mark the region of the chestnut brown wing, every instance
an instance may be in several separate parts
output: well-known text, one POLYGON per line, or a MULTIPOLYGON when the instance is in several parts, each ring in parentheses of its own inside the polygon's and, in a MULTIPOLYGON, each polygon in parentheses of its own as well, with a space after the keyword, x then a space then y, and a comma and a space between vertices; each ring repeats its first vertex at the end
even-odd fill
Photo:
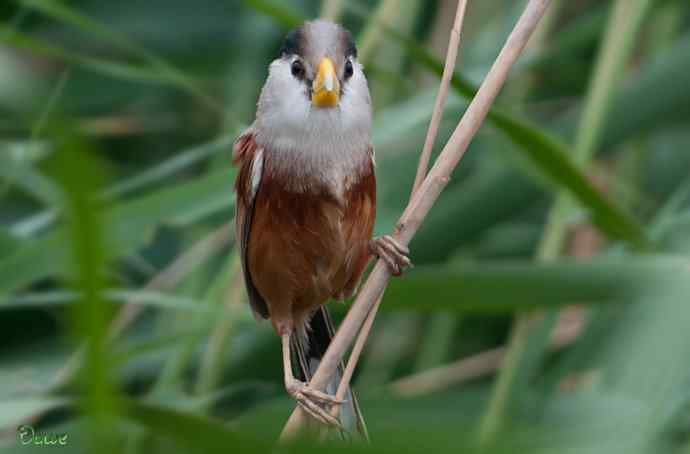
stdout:
POLYGON ((373 147, 369 148, 370 161, 361 175, 358 183, 354 185, 346 195, 348 202, 343 224, 346 228, 345 233, 347 241, 354 253, 350 269, 350 276, 345 286, 338 294, 333 296, 337 299, 350 299, 356 292, 363 272, 370 258, 369 245, 372 236, 376 214, 376 182, 373 157, 373 147))
POLYGON ((241 166, 235 182, 236 200, 236 235, 248 299, 255 317, 268 318, 269 313, 267 304, 256 288, 251 277, 247 260, 247 252, 256 196, 260 185, 263 168, 263 151, 255 144, 253 131, 249 129, 239 136, 233 147, 233 164, 241 166))

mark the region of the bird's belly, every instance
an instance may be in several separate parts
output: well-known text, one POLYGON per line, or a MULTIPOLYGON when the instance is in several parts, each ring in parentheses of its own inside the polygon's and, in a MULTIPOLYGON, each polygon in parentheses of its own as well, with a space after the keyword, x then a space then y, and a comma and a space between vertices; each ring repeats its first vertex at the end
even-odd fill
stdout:
POLYGON ((352 235, 354 226, 348 224, 357 221, 348 217, 344 206, 336 200, 323 194, 297 193, 263 185, 255 202, 247 259, 252 279, 257 289, 267 302, 270 313, 289 307, 291 312, 309 311, 333 296, 338 295, 350 280, 366 250, 367 235, 352 235))

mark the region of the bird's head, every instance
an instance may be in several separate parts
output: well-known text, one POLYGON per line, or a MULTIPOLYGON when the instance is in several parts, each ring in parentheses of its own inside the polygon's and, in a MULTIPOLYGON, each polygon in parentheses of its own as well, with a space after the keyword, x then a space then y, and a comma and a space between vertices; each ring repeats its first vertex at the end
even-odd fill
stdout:
POLYGON ((371 103, 366 79, 361 66, 357 60, 357 51, 350 33, 338 24, 323 20, 318 20, 305 23, 287 34, 278 58, 271 63, 268 77, 262 91, 258 104, 257 121, 278 140, 299 139, 294 135, 309 135, 334 134, 345 138, 353 134, 368 135, 371 121, 371 103))

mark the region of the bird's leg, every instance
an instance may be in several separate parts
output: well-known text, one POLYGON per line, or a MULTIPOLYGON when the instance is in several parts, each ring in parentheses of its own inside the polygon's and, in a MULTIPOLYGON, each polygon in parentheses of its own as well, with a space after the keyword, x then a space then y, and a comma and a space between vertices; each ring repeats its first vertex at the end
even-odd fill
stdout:
POLYGON ((401 244, 391 235, 384 235, 372 239, 369 244, 369 248, 372 254, 385 261, 394 276, 398 276, 402 274, 403 269, 411 266, 411 262, 409 258, 409 249, 405 246, 401 244))
POLYGON ((337 418, 330 415, 319 403, 331 405, 339 404, 343 403, 343 400, 312 388, 308 384, 298 380, 293 375, 291 362, 290 343, 290 333, 286 333, 281 336, 282 340, 283 360, 285 386, 287 391, 307 413, 319 421, 325 424, 340 427, 340 424, 337 418))

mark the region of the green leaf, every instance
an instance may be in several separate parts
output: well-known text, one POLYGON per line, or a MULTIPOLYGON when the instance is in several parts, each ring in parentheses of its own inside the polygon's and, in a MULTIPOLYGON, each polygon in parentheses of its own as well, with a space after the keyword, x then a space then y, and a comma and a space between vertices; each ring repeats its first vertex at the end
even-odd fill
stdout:
POLYGON ((272 446, 269 440, 252 440, 226 427, 217 421, 190 413, 147 403, 129 400, 124 403, 127 409, 126 417, 159 435, 172 440, 176 443, 186 447, 192 452, 198 452, 226 454, 230 451, 235 452, 270 452, 272 446))
POLYGON ((690 87, 687 83, 687 76, 690 72, 690 34, 686 34, 669 50, 659 55, 653 55, 641 64, 639 72, 635 78, 622 89, 613 102, 602 137, 602 148, 606 149, 621 143, 628 138, 663 128, 675 123, 684 124, 690 117, 690 87))
POLYGON ((566 261, 537 264, 530 262, 521 262, 462 264, 439 267, 419 267, 402 278, 392 280, 385 293, 383 307, 392 310, 407 309, 426 311, 446 310, 451 311, 488 313, 522 311, 527 309, 549 307, 579 303, 623 302, 643 292, 687 280, 690 274, 686 259, 670 256, 653 256, 633 259, 601 259, 585 263, 566 261))
POLYGON ((168 75, 156 70, 146 67, 94 57, 87 56, 73 52, 38 38, 31 37, 18 31, 12 30, 0 23, 0 39, 12 46, 39 55, 61 60, 113 78, 148 84, 156 84, 168 86, 176 85, 168 75))
POLYGON ((213 172, 181 184, 172 184, 167 187, 133 199, 116 204, 112 209, 108 217, 115 223, 114 232, 114 241, 117 246, 130 248, 141 243, 139 240, 130 238, 138 232, 140 236, 160 223, 186 225, 198 221, 209 215, 219 211, 231 209, 234 205, 234 197, 232 193, 232 183, 234 179, 235 168, 213 172))
POLYGON ((43 204, 50 206, 56 205, 59 201, 59 191, 53 181, 36 169, 29 163, 10 160, 8 165, 0 165, 0 181, 4 180, 4 183, 17 186, 43 204))
POLYGON ((102 195, 107 198, 120 197, 170 177, 210 157, 222 152, 231 150, 236 134, 220 136, 219 138, 210 142, 176 153, 173 157, 147 169, 142 172, 131 177, 118 182, 105 190, 102 195))
POLYGON ((69 403, 69 399, 53 397, 27 397, 25 398, 18 398, 8 399, 0 401, 0 430, 12 431, 13 435, 21 423, 34 416, 65 405, 69 403))
MULTIPOLYGON (((156 227, 164 223, 175 223, 186 225, 218 211, 231 209, 234 203, 232 192, 233 170, 227 170, 206 175, 182 184, 174 184, 133 199, 115 204, 106 212, 104 222, 109 225, 107 241, 108 250, 117 251, 118 256, 122 256, 143 245, 156 227)), ((39 279, 66 272, 69 268, 70 261, 63 245, 64 240, 60 231, 54 231, 35 240, 8 257, 0 260, 0 294, 8 293, 39 279)))
POLYGON ((417 264, 445 261, 461 245, 475 244, 476 240, 488 227, 507 221, 531 208, 542 193, 539 187, 527 178, 525 174, 503 168, 492 168, 485 171, 476 172, 463 183, 447 189, 437 202, 410 245, 412 256, 417 264), (506 190, 506 185, 510 185, 510 190, 506 190))
MULTIPOLYGON (((18 345, 16 344, 0 357, 1 366, 0 371, 0 413, 3 407, 2 402, 9 400, 23 398, 45 397, 43 393, 50 393, 50 389, 55 385, 56 376, 69 360, 70 350, 66 343, 58 340, 54 337, 33 336, 33 338, 18 345)), ((0 318, 6 321, 12 321, 13 318, 4 313, 0 318)))
POLYGON ((92 196, 101 188, 106 179, 104 166, 95 153, 90 152, 87 144, 62 132, 57 138, 59 145, 53 166, 64 197, 65 223, 64 246, 73 260, 71 285, 80 295, 71 314, 71 332, 79 341, 84 343, 84 367, 78 377, 78 382, 85 396, 83 408, 88 414, 93 443, 103 448, 106 453, 115 444, 115 433, 108 428, 116 419, 118 411, 117 399, 118 389, 113 380, 114 372, 113 364, 109 361, 111 347, 108 341, 108 328, 111 317, 110 307, 102 296, 106 283, 106 271, 110 258, 110 250, 106 245, 105 239, 110 223, 104 221, 102 204, 94 203, 92 196))
POLYGON ((197 97, 216 110, 222 113, 222 108, 217 101, 204 92, 195 81, 162 58, 146 49, 125 36, 86 16, 57 0, 19 0, 23 6, 34 9, 57 21, 71 26, 85 32, 90 37, 94 36, 119 48, 125 50, 142 59, 149 66, 160 72, 173 83, 197 97))
POLYGON ((10 233, 9 231, 2 227, 0 227, 0 259, 1 259, 10 255, 21 247, 22 243, 20 239, 10 233))
MULTIPOLYGON (((690 322, 690 307, 686 303, 689 288, 686 277, 678 282, 656 288, 652 291, 639 293, 624 310, 612 314, 597 344, 585 353, 588 363, 584 366, 589 370, 597 370, 601 377, 602 388, 628 397, 644 410, 636 415, 636 430, 631 431, 627 436, 631 445, 645 446, 649 449, 634 452, 659 452, 670 451, 669 447, 663 448, 653 445, 660 442, 676 442, 680 438, 687 444, 687 384, 690 379, 690 372, 681 359, 690 356, 690 345, 687 341, 687 327, 690 322)), ((594 411, 582 417, 587 420, 610 419, 612 415, 594 411)), ((620 438, 614 432, 610 438, 620 438)))
MULTIPOLYGON (((690 89, 683 78, 690 70, 690 33, 682 37, 668 50, 660 54, 654 54, 641 63, 638 70, 614 97, 601 137, 601 150, 611 150, 626 139, 665 128, 670 124, 683 124, 690 116, 690 89)), ((568 136, 572 136, 582 107, 578 106, 558 118, 553 128, 568 136)))
MULTIPOLYGON (((196 300, 182 296, 173 295, 149 290, 109 289, 102 294, 103 299, 117 303, 126 303, 135 300, 137 305, 141 305, 167 309, 197 312, 204 312, 213 311, 215 306, 200 305, 196 300)), ((50 291, 44 292, 27 293, 17 296, 0 299, 0 311, 34 308, 42 308, 47 309, 59 306, 73 305, 81 296, 78 292, 70 291, 50 291)))
POLYGON ((568 189, 573 196, 590 212, 593 222, 611 237, 624 240, 637 249, 643 250, 652 248, 652 242, 642 226, 624 210, 604 195, 592 185, 588 179, 568 157, 571 153, 570 148, 554 136, 542 132, 526 123, 498 111, 489 115, 495 125, 503 129, 520 148, 543 172, 547 177, 568 189))
POLYGON ((591 47, 595 47, 602 31, 606 25, 610 5, 604 4, 600 5, 594 5, 590 8, 583 11, 568 24, 567 28, 561 29, 551 37, 546 49, 542 49, 540 53, 532 57, 525 58, 522 63, 517 63, 521 70, 532 70, 537 69, 548 70, 561 63, 567 63, 573 54, 581 53, 591 47))

